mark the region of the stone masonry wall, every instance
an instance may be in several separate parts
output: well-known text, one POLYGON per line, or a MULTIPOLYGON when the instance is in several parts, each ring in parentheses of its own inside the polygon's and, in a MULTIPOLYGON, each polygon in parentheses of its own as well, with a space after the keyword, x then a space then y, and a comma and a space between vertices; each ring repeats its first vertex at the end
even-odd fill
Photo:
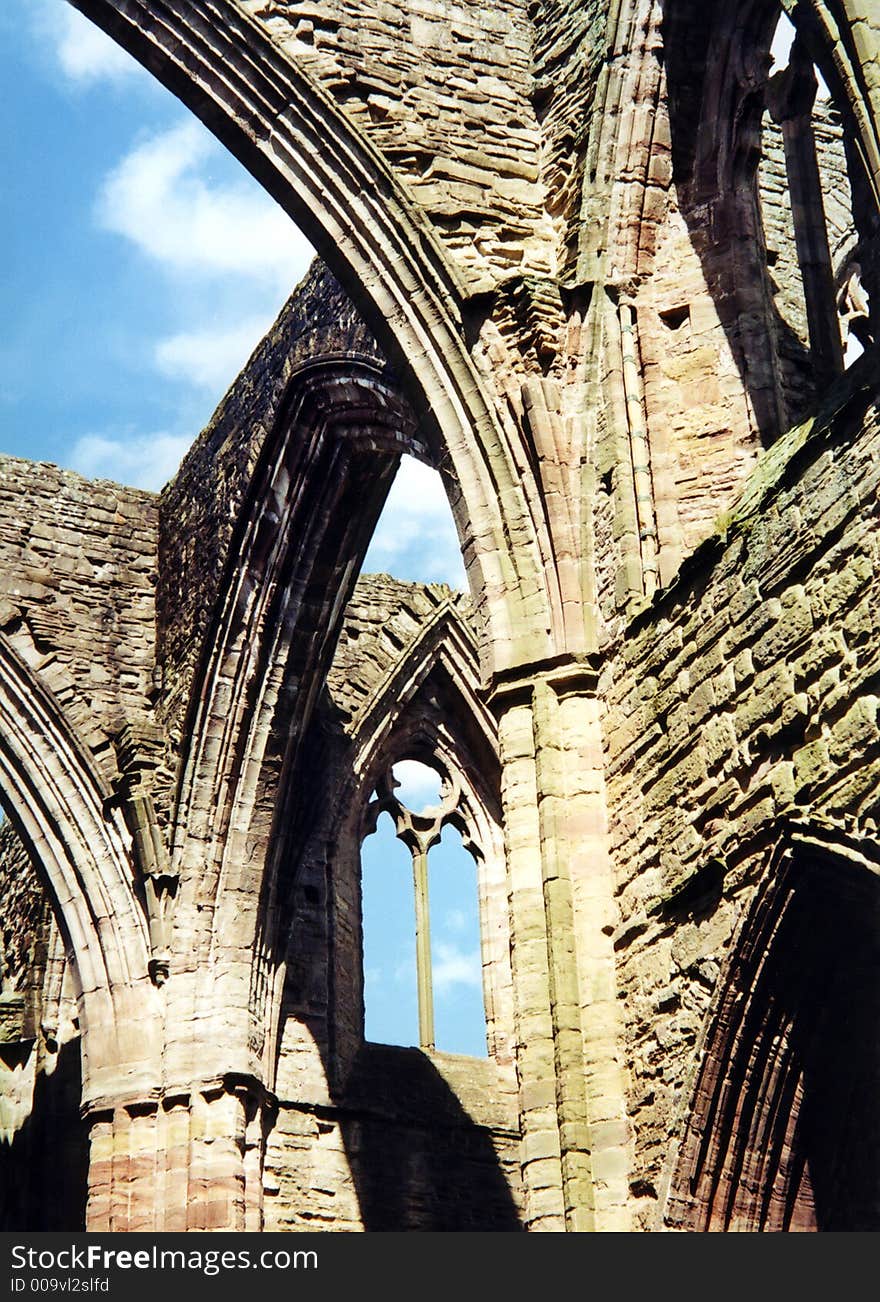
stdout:
POLYGON ((548 271, 539 177, 540 134, 531 103, 531 32, 524 3, 514 0, 488 6, 477 0, 364 3, 357 0, 248 0, 243 6, 265 23, 274 38, 314 75, 393 166, 396 174, 423 208, 462 272, 474 285, 494 281, 515 270, 548 271))
POLYGON ((327 682, 331 699, 344 724, 349 724, 370 694, 400 659, 402 651, 418 634, 440 605, 451 599, 465 621, 470 617, 470 600, 462 593, 454 592, 444 584, 415 584, 396 579, 386 574, 369 574, 360 578, 346 610, 344 624, 327 682))
POLYGON ((529 11, 535 25, 533 50, 534 76, 533 101, 542 136, 541 174, 547 197, 547 209, 557 226, 557 274, 565 281, 576 276, 584 177, 584 169, 591 119, 600 85, 601 69, 606 50, 608 7, 595 0, 580 4, 567 0, 555 0, 547 4, 531 4, 529 11))
POLYGON ((643 1228, 653 1222, 670 1141, 686 1114, 701 1027, 737 927, 784 820, 816 818, 876 833, 880 738, 878 732, 877 584, 880 423, 869 378, 877 360, 865 357, 839 382, 817 420, 791 432, 763 458, 734 510, 687 563, 677 581, 631 624, 617 657, 604 671, 609 800, 620 921, 614 937, 630 1067, 630 1113, 634 1130, 634 1184, 643 1228))
POLYGON ((154 693, 155 607, 157 564, 158 498, 153 494, 103 481, 92 482, 55 466, 0 456, 0 627, 11 639, 16 649, 52 689, 83 737, 99 739, 148 714, 154 693))
POLYGON ((519 1230, 519 1135, 515 1089, 494 1062, 382 1045, 364 1045, 343 1094, 330 1103, 283 1100, 268 1146, 265 1173, 267 1230, 401 1231, 519 1230))

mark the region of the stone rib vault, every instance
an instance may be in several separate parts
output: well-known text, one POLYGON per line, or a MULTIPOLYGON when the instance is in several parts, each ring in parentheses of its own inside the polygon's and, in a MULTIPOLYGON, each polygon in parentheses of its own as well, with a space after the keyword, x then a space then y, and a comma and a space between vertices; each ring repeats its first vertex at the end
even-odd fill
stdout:
POLYGON ((770 61, 779 0, 497 0, 74 0, 201 117, 302 227, 321 255, 161 495, 0 457, 0 937, 0 1219, 5 1228, 119 1230, 864 1230, 880 1228, 880 849, 877 842, 880 490, 877 317, 880 306, 880 10, 874 0, 783 0, 798 34, 784 68, 770 61), (477 860, 487 1059, 364 1042, 360 843, 383 809, 417 856, 442 822, 458 827, 477 860), (358 573, 401 454, 440 469, 459 532, 471 596, 358 573), (401 758, 432 762, 446 780, 435 830, 408 823, 387 774, 401 758))

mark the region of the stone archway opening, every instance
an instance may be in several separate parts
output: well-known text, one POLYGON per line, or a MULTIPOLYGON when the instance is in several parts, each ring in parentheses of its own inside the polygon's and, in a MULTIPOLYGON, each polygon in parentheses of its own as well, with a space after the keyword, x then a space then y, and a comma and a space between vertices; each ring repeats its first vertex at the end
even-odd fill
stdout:
POLYGON ((880 1021, 880 989, 876 977, 880 951, 880 881, 874 860, 806 832, 778 853, 746 921, 711 1022, 694 1096, 694 1105, 675 1177, 667 1222, 673 1228, 702 1231, 868 1231, 880 1228, 880 1137, 875 1106, 880 1077, 877 1028, 880 1021))
POLYGON ((445 583, 454 589, 467 590, 467 584, 458 535, 445 484, 440 472, 426 462, 404 453, 373 535, 363 565, 363 572, 386 572, 401 580, 430 583, 445 583))
POLYGON ((88 1176, 88 1123, 81 1117, 82 1073, 79 1009, 64 942, 48 894, 13 822, 0 805, 0 1226, 4 1231, 84 1229, 88 1176))
POLYGON ((814 412, 832 383, 876 338, 875 312, 877 207, 867 170, 864 140, 839 52, 816 14, 822 5, 782 5, 776 0, 752 0, 735 13, 719 4, 700 10, 687 0, 669 3, 664 20, 674 173, 681 210, 691 230, 717 311, 749 395, 749 422, 765 447, 814 412), (700 233, 709 213, 714 237, 707 242, 700 233))
POLYGON ((779 14, 770 49, 771 60, 761 129, 762 155, 757 174, 768 278, 776 311, 776 344, 780 379, 789 420, 798 420, 821 398, 827 385, 858 358, 872 340, 870 296, 862 278, 863 245, 854 214, 854 181, 844 120, 802 34, 783 9, 779 14))

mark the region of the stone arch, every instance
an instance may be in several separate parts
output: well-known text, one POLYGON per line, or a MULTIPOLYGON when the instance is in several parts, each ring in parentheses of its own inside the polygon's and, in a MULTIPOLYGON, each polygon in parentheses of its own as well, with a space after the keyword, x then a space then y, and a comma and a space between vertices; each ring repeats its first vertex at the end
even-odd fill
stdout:
POLYGON ((447 727, 443 719, 407 721, 401 732, 400 721, 432 673, 442 670, 461 703, 461 717, 471 722, 472 739, 468 748, 473 778, 468 780, 476 803, 500 823, 498 784, 497 736, 494 720, 481 696, 479 670, 472 633, 465 624, 453 600, 448 600, 377 686, 360 711, 353 732, 357 771, 371 775, 395 734, 397 746, 408 746, 415 753, 421 748, 458 767, 454 750, 464 744, 460 728, 447 727), (420 728, 428 728, 421 746, 416 737, 420 728), (496 781, 484 773, 489 759, 496 781))
MULTIPOLYGON (((345 728, 344 753, 327 765, 335 777, 328 786, 325 772, 320 783, 321 811, 309 807, 288 823, 287 849, 280 852, 291 862, 326 856, 336 883, 333 908, 340 915, 330 929, 334 937, 332 1037, 327 1050, 329 1076, 335 1083, 342 1081, 363 1040, 363 1027, 358 1018, 349 1016, 353 1000, 356 1005, 362 977, 360 931, 348 925, 359 911, 360 855, 369 795, 389 766, 406 757, 439 763, 458 782, 464 818, 455 822, 465 841, 477 855, 488 1045, 498 1063, 511 1063, 513 1018, 506 877, 499 794, 500 776, 494 720, 481 698, 475 642, 458 606, 460 597, 437 594, 435 611, 378 678, 345 728), (291 843, 301 848, 292 854, 291 843)), ((274 1026, 280 1014, 281 989, 274 990, 274 1011, 265 1010, 266 1025, 274 1026)), ((279 873, 283 894, 295 884, 279 873)), ((344 666, 333 673, 345 675, 344 666)))
POLYGON ((481 623, 487 632, 486 657, 490 670, 560 651, 565 636, 562 603, 545 502, 526 444, 509 415, 499 416, 463 338, 462 307, 469 294, 425 218, 407 196, 389 165, 313 77, 280 49, 236 0, 72 0, 193 110, 298 223, 345 288, 410 387, 416 412, 435 444, 435 455, 447 458, 461 494, 451 503, 481 623))
POLYGON ((765 878, 744 921, 707 1022, 701 1061, 666 1211, 666 1225, 692 1231, 868 1230, 880 1225, 880 1138, 875 1103, 880 1074, 877 1028, 880 1017, 877 961, 880 956, 880 857, 875 846, 826 827, 803 825, 789 828, 774 851, 765 878))
POLYGON ((176 969, 193 973, 185 995, 175 988, 168 998, 195 1000, 203 1011, 212 1009, 229 1031, 239 1017, 239 1049, 263 1033, 261 1016, 250 1022, 248 990, 252 977, 264 993, 276 937, 276 874, 287 842, 301 740, 332 655, 340 621, 402 451, 426 452, 416 436, 415 420, 394 382, 373 359, 329 356, 300 368, 293 376, 273 433, 266 442, 238 520, 223 581, 204 640, 205 653, 193 687, 177 801, 172 861, 183 881, 177 906, 182 932, 196 936, 192 952, 175 956, 176 969), (233 919, 240 935, 250 934, 256 947, 255 971, 229 971, 230 987, 221 997, 212 957, 233 919))
POLYGON ((132 874, 121 816, 108 812, 114 797, 53 696, 15 650, 8 637, 0 633, 0 786, 9 802, 8 813, 48 887, 67 950, 78 999, 83 1061, 83 1106, 118 1093, 122 1082, 132 1097, 148 1093, 155 1085, 157 1068, 155 1030, 148 1010, 155 996, 148 975, 149 954, 146 919, 133 890, 132 874))

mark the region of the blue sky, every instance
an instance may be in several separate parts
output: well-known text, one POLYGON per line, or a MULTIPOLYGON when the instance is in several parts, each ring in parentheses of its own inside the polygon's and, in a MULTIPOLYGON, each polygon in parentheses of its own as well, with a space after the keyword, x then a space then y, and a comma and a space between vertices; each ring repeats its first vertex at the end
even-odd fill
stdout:
MULTIPOLYGON (((0 339, 0 452, 61 465, 87 475, 157 490, 165 483, 307 268, 313 252, 293 224, 187 110, 65 0, 0 0, 0 104, 4 165, 0 229, 5 254, 0 339)), ((474 863, 449 832, 431 857, 438 1043, 453 1051, 482 1052, 474 863), (455 901, 472 893, 469 921, 455 901)), ((465 585, 457 539, 438 474, 405 458, 364 565, 405 579, 465 585)), ((381 884, 369 917, 368 983, 374 1036, 408 1044, 414 1039, 414 938, 393 932, 401 911, 381 888, 403 847, 381 830, 365 843, 365 874, 381 884)), ((414 769, 403 792, 418 806, 425 792, 414 769)))
MULTIPOLYGON (((6 256, 0 346, 0 450, 156 490, 166 481, 308 266, 313 252, 295 226, 185 108, 65 0, 3 0, 0 10, 0 94, 5 168, 0 220, 6 256)), ((389 570, 401 577, 465 585, 460 556, 439 475, 409 460, 403 466, 365 568, 389 570)))

